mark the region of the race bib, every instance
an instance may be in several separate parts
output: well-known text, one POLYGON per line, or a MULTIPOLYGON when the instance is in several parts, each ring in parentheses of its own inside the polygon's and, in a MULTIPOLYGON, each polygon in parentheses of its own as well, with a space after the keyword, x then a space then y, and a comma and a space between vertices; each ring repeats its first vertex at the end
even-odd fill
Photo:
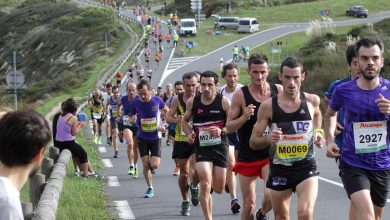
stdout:
POLYGON ((387 136, 387 121, 374 121, 372 122, 357 122, 353 123, 354 142, 355 146, 355 152, 359 154, 366 153, 371 153, 380 151, 387 148, 387 142, 386 144, 387 136))
POLYGON ((157 118, 145 118, 141 119, 141 125, 142 131, 147 132, 153 132, 157 130, 157 118))
POLYGON ((94 119, 101 119, 102 118, 102 114, 101 113, 97 113, 93 112, 92 114, 94 119))
POLYGON ((123 119, 123 125, 126 126, 130 127, 134 124, 130 123, 130 116, 128 115, 124 115, 122 119, 123 119))
POLYGON ((111 105, 111 109, 112 115, 113 117, 117 117, 118 116, 117 111, 117 105, 111 105))
POLYGON ((276 143, 276 154, 279 159, 285 162, 291 162, 298 161, 303 159, 307 156, 308 152, 308 139, 305 133, 301 133, 303 134, 282 135, 280 140, 276 143))
POLYGON ((212 146, 217 145, 222 143, 221 137, 212 137, 210 133, 206 130, 201 128, 199 130, 199 146, 202 147, 212 146))

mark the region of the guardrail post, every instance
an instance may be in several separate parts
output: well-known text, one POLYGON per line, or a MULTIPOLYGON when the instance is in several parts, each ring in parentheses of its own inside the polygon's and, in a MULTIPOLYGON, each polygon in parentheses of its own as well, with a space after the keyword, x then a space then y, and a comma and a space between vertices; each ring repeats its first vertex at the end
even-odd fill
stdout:
POLYGON ((31 202, 21 202, 22 209, 23 215, 25 220, 30 220, 32 218, 33 214, 33 206, 31 202))
POLYGON ((32 177, 31 177, 29 181, 30 191, 30 200, 33 205, 33 207, 37 207, 37 205, 44 187, 45 183, 45 176, 42 174, 37 174, 32 177))
POLYGON ((59 157, 59 149, 56 147, 50 146, 49 151, 49 157, 53 159, 54 161, 54 163, 56 163, 59 157))
POLYGON ((42 174, 46 175, 45 176, 45 181, 47 181, 50 176, 51 173, 53 169, 54 161, 54 160, 50 158, 44 157, 42 162, 41 169, 42 174))

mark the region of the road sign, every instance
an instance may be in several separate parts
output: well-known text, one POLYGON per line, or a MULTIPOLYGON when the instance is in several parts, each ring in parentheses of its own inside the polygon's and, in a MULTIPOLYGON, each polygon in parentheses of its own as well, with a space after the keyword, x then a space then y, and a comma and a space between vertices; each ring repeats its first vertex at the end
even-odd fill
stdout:
MULTIPOLYGON (((7 56, 6 60, 8 64, 13 65, 14 63, 14 61, 13 52, 11 53, 7 56)), ((22 62, 23 58, 23 56, 18 52, 16 52, 16 64, 20 64, 22 62)))
POLYGON ((9 88, 14 89, 18 89, 22 87, 24 83, 25 78, 24 74, 20 71, 16 70, 16 75, 14 71, 15 70, 11 70, 7 72, 6 77, 6 81, 8 85, 9 88))
POLYGON ((191 0, 191 10, 198 11, 196 10, 201 10, 202 8, 202 1, 200 0, 191 0))

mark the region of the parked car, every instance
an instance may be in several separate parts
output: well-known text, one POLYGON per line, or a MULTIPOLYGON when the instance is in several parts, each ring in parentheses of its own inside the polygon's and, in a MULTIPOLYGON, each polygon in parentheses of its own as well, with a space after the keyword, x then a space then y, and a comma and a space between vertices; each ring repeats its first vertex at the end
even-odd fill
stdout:
POLYGON ((367 18, 368 14, 368 10, 363 6, 353 6, 346 10, 346 16, 363 17, 367 18))
POLYGON ((260 25, 256 18, 241 18, 239 21, 238 32, 248 32, 252 33, 256 31, 259 31, 260 25))
POLYGON ((239 17, 220 17, 217 21, 216 28, 220 29, 224 29, 229 28, 237 29, 239 25, 239 17))
POLYGON ((190 35, 195 36, 197 32, 197 27, 195 19, 191 18, 184 18, 186 19, 181 19, 180 26, 181 26, 180 29, 179 34, 182 35, 190 35))

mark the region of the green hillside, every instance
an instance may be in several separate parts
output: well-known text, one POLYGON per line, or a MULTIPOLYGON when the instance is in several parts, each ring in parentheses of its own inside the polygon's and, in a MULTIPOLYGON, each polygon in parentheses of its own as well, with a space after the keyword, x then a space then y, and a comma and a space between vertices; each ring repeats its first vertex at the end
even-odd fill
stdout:
MULTIPOLYGON (((18 68, 26 75, 25 91, 22 96, 24 100, 29 103, 49 98, 60 92, 68 92, 81 86, 86 80, 91 80, 90 85, 97 81, 103 68, 99 70, 94 69, 98 62, 102 66, 108 66, 113 62, 115 57, 126 49, 123 45, 130 45, 135 43, 131 35, 123 26, 117 18, 112 10, 106 9, 80 8, 75 4, 64 1, 31 0, 23 3, 9 13, 2 13, 0 17, 0 73, 1 87, 5 88, 5 73, 10 67, 5 61, 15 49, 23 56, 23 60, 18 68), (105 46, 104 35, 107 31, 109 40, 108 58, 105 57, 105 46)), ((4 89, 0 89, 0 96, 4 97, 4 89)), ((20 1, 14 0, 14 4, 20 4, 20 1)), ((3 98, 2 102, 7 102, 3 98)))

